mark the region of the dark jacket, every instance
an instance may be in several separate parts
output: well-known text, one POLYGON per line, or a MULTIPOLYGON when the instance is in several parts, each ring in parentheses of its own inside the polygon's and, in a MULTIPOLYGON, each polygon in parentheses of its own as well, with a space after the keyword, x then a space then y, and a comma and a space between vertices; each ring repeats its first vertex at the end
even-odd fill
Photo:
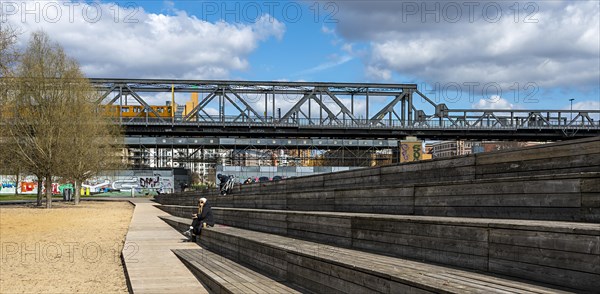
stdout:
POLYGON ((211 206, 208 202, 206 203, 205 203, 203 207, 202 212, 198 217, 200 223, 206 222, 208 224, 206 225, 214 226, 215 223, 211 206))

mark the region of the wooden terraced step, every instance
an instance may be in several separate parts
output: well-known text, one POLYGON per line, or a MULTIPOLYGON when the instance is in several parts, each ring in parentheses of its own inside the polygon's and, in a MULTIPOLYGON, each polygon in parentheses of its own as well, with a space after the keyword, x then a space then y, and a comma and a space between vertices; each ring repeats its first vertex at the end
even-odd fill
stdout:
MULTIPOLYGON (((225 208, 212 208, 215 218, 219 224, 269 233, 332 245, 421 261, 525 278, 535 281, 570 287, 587 289, 600 286, 600 224, 521 220, 390 215, 355 213, 315 212, 225 208)), ((174 216, 190 216, 195 207, 185 206, 164 206, 157 206, 174 216)))
POLYGON ((173 252, 192 272, 192 273, 214 293, 269 293, 306 293, 307 291, 303 289, 297 288, 284 282, 275 280, 257 272, 254 270, 204 249, 186 249, 182 250, 173 250, 173 252))
MULTIPOLYGON (((583 292, 580 290, 573 290, 480 272, 463 270, 366 252, 327 245, 270 234, 231 227, 218 225, 204 230, 199 242, 210 250, 235 262, 255 268, 277 280, 285 281, 318 293, 562 293, 583 292)), ((183 229, 189 225, 189 219, 169 216, 162 219, 178 229, 183 229)))
MULTIPOLYGON (((510 150, 483 153, 447 158, 346 171, 293 178, 277 182, 255 183, 247 185, 241 185, 234 188, 233 194, 267 194, 298 191, 314 188, 319 189, 348 188, 354 188, 370 186, 382 186, 392 183, 408 185, 413 184, 427 184, 433 182, 487 179, 495 179, 507 177, 523 177, 588 172, 597 172, 600 165, 600 136, 590 138, 560 142, 510 150)), ((188 199, 193 206, 193 199, 197 192, 185 192, 172 195, 160 195, 156 198, 163 204, 184 204, 188 199)), ((214 190, 204 191, 202 196, 209 197, 215 197, 219 194, 214 190)))
POLYGON ((447 182, 431 182, 427 184, 409 185, 400 185, 392 183, 378 186, 350 186, 343 188, 334 188, 322 189, 308 188, 304 191, 282 192, 265 192, 261 194, 247 194, 240 192, 225 196, 207 196, 200 194, 183 198, 174 195, 172 200, 166 201, 169 196, 163 196, 162 204, 177 203, 177 205, 195 205, 199 197, 206 197, 213 207, 225 207, 309 211, 326 211, 413 215, 515 219, 588 222, 600 223, 600 173, 596 172, 493 179, 487 179, 447 182))

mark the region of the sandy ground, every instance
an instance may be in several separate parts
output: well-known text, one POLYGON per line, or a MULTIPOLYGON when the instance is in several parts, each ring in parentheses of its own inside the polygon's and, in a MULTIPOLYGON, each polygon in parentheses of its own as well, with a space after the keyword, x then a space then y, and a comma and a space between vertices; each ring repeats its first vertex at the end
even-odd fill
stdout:
POLYGON ((123 202, 90 202, 86 201, 77 206, 69 204, 54 203, 51 210, 29 207, 14 207, 0 206, 0 293, 127 293, 126 281, 120 255, 133 211, 133 205, 123 202))

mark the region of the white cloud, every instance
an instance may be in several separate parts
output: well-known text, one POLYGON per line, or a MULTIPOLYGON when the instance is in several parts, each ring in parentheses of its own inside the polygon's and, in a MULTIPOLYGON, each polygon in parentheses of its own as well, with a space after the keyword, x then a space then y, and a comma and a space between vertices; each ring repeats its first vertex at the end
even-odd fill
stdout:
MULTIPOLYGON (((591 110, 600 111, 600 101, 583 101, 579 102, 573 103, 573 110, 591 110)), ((563 108, 566 109, 570 109, 570 105, 563 108)))
MULTIPOLYGON (((119 17, 115 19, 117 8, 115 3, 90 3, 76 2, 70 18, 69 7, 62 2, 56 2, 56 6, 61 8, 62 16, 54 23, 43 20, 37 23, 32 15, 24 19, 21 11, 8 16, 8 22, 21 27, 26 33, 41 29, 47 32, 53 40, 61 44, 69 55, 79 61, 85 73, 91 77, 177 78, 194 79, 209 79, 226 78, 233 70, 246 70, 250 67, 247 58, 258 47, 260 42, 272 37, 281 39, 285 31, 285 25, 269 15, 263 15, 255 23, 245 25, 222 22, 211 23, 172 8, 172 15, 149 13, 140 8, 119 8, 119 17), (96 22, 89 21, 97 9, 101 13, 96 22)), ((55 2, 42 1, 27 1, 27 9, 34 10, 37 4, 39 14, 44 15, 44 5, 55 2)), ((22 34, 24 39, 28 38, 28 34, 22 34)))
MULTIPOLYGON (((600 113, 596 112, 600 110, 600 99, 599 97, 599 101, 582 101, 574 103, 573 104, 573 110, 580 110, 597 111, 594 113, 588 113, 588 114, 596 123, 600 122, 600 113)), ((568 110, 570 109, 570 105, 567 106, 562 109, 568 110)))
POLYGON ((319 72, 339 66, 344 64, 352 60, 355 57, 353 57, 349 55, 344 55, 342 56, 335 56, 332 58, 333 60, 320 64, 311 68, 300 71, 297 75, 300 75, 311 74, 319 72))
POLYGON ((333 34, 331 35, 335 34, 335 30, 326 26, 323 25, 321 28, 321 31, 325 34, 333 34))
POLYGON ((353 44, 351 43, 344 43, 341 47, 341 49, 347 53, 347 54, 351 54, 355 53, 353 51, 353 44))
POLYGON ((496 95, 494 95, 486 99, 482 99, 471 105, 475 109, 502 109, 500 110, 509 109, 514 109, 515 107, 514 105, 507 101, 507 100, 496 95))
POLYGON ((366 75, 372 79, 378 81, 387 81, 391 79, 392 75, 392 74, 391 70, 387 68, 382 66, 372 65, 367 65, 366 70, 366 75))
MULTIPOLYGON (((483 83, 494 82, 507 87, 516 82, 523 84, 531 82, 541 87, 575 87, 592 88, 597 87, 600 74, 600 1, 547 1, 529 2, 525 1, 495 2, 456 2, 434 1, 421 2, 407 1, 337 1, 339 8, 337 34, 347 41, 364 41, 370 44, 370 56, 365 59, 367 76, 380 79, 390 76, 385 70, 392 71, 401 75, 430 82, 478 82, 483 83), (494 21, 481 10, 490 5, 499 5, 503 15, 494 21), (458 5, 463 13, 456 23, 451 21, 452 16, 446 11, 452 11, 452 5, 458 5), (467 7, 477 4, 472 21, 467 7), (429 14, 425 11, 433 9, 438 4, 438 21, 434 12, 429 14), (416 10, 415 14, 407 13, 409 7, 416 10), (519 14, 514 13, 516 5, 520 8, 519 14)), ((495 9, 487 9, 488 14, 495 9)))

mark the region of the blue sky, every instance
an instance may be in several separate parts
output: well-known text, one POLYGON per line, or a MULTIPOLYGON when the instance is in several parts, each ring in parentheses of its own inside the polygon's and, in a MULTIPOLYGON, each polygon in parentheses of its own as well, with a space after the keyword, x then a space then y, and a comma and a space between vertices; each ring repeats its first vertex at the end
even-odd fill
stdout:
POLYGON ((63 46, 67 53, 79 61, 88 77, 101 77, 215 79, 406 83, 417 83, 426 94, 445 102, 452 108, 472 108, 569 109, 569 98, 575 98, 574 109, 600 109, 600 1, 480 1, 429 1, 425 2, 405 1, 134 1, 65 2, 40 1, 2 1, 2 22, 8 22, 22 28, 21 44, 25 44, 29 32, 42 29, 63 46), (463 91, 456 93, 457 85, 463 91))

